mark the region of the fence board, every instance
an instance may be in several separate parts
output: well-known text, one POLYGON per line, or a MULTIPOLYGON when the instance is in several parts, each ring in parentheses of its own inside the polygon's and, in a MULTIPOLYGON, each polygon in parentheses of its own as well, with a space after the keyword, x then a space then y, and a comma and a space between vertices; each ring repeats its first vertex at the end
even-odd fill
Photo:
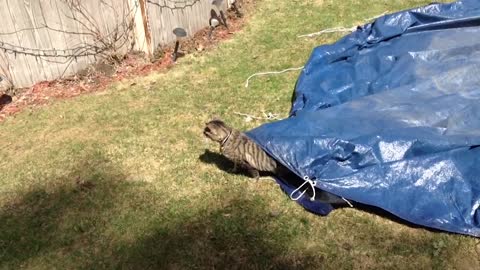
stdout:
MULTIPOLYGON (((7 60, 10 64, 10 71, 12 76, 11 80, 15 83, 25 84, 32 80, 31 74, 29 71, 30 67, 26 61, 23 56, 11 53, 7 53, 6 55, 7 60), (11 62, 15 62, 14 64, 11 62)), ((1 26, 6 28, 6 31, 1 31, 2 33, 6 32, 14 34, 2 35, 2 41, 7 42, 11 44, 19 44, 20 40, 17 32, 18 30, 15 25, 13 17, 12 19, 10 2, 13 1, 6 0, 6 9, 2 9, 2 18, 6 18, 6 19, 1 26)))
MULTIPOLYGON (((37 44, 37 48, 48 48, 51 43, 48 33, 45 29, 41 29, 44 24, 44 18, 42 12, 41 5, 39 1, 25 1, 25 8, 34 28, 38 30, 32 31, 33 37, 37 44)), ((37 64, 36 68, 40 68, 43 73, 43 80, 49 80, 56 77, 58 73, 58 68, 55 66, 49 69, 49 65, 45 61, 41 61, 37 58, 35 59, 37 64)))
MULTIPOLYGON (((151 26, 151 28, 153 47, 155 47, 159 44, 170 44, 175 41, 175 37, 172 32, 174 28, 181 27, 185 29, 190 37, 196 32, 204 27, 208 26, 208 20, 210 16, 210 10, 214 9, 218 12, 218 8, 212 5, 210 0, 186 0, 182 1, 162 0, 147 0, 148 11, 148 15, 151 26)), ((225 0, 221 7, 222 10, 226 11, 226 2, 225 0)))
MULTIPOLYGON (((0 75, 7 77, 17 87, 26 87, 42 80, 52 80, 64 75, 71 75, 98 60, 92 55, 72 58, 70 54, 85 51, 86 46, 93 45, 95 41, 92 34, 98 34, 92 28, 91 21, 95 24, 101 37, 111 37, 112 33, 126 20, 134 20, 136 25, 131 33, 127 33, 127 39, 118 42, 119 52, 126 52, 130 46, 133 38, 137 41, 134 49, 139 49, 151 54, 158 44, 171 44, 176 40, 172 32, 175 27, 183 27, 187 32, 188 36, 192 36, 195 32, 208 25, 208 21, 211 9, 219 10, 211 4, 211 0, 78 0, 88 18, 83 17, 72 9, 64 0, 0 0, 0 17, 3 21, 0 25, 0 57, 0 75), (140 4, 144 4, 144 14, 140 8, 140 4)), ((222 9, 227 8, 224 2, 222 9)))

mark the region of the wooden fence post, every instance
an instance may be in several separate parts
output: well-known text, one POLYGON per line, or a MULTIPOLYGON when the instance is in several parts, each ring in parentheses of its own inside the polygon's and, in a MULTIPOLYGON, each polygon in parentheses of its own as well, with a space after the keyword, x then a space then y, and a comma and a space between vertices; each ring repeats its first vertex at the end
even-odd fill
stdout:
POLYGON ((145 52, 149 60, 152 56, 153 52, 152 39, 151 34, 149 28, 148 13, 146 0, 128 0, 130 5, 131 9, 135 10, 134 15, 135 26, 134 30, 135 40, 135 49, 141 51, 145 52))

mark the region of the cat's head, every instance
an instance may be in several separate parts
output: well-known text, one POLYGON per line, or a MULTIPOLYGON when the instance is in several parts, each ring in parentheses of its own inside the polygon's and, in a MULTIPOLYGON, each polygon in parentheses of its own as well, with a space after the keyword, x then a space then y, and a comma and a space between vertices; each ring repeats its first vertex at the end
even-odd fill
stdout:
POLYGON ((210 139, 216 142, 222 142, 231 132, 231 130, 222 120, 216 119, 210 121, 205 124, 206 125, 204 129, 203 134, 210 139))

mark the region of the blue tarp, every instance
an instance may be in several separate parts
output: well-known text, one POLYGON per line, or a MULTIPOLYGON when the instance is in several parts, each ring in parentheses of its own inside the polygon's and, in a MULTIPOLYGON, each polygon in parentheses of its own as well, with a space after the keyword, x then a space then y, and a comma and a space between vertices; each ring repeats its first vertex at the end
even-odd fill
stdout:
MULTIPOLYGON (((470 1, 436 4, 383 16, 351 33, 332 45, 324 45, 314 49, 297 82, 290 118, 263 125, 246 133, 273 157, 299 176, 315 180, 317 188, 360 203, 379 207, 409 222, 437 229, 480 237, 480 146, 480 112, 480 1, 470 1)), ((297 202, 312 212, 325 215, 333 209, 329 204, 310 200, 306 193, 297 202)), ((289 195, 297 186, 285 179, 276 180, 289 195)))

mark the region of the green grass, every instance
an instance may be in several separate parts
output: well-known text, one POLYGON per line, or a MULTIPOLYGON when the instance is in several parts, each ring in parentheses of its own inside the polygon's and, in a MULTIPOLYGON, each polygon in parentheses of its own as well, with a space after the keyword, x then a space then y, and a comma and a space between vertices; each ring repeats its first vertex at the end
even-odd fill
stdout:
POLYGON ((241 175, 233 175, 223 171, 229 165, 216 155, 217 146, 206 142, 202 136, 203 123, 216 114, 239 129, 248 129, 260 125, 261 121, 246 122, 233 112, 259 114, 263 111, 287 114, 298 71, 277 76, 254 78, 249 89, 244 88, 244 80, 254 72, 302 66, 315 46, 336 41, 341 35, 332 34, 312 39, 296 38, 300 35, 336 26, 349 26, 386 11, 394 11, 424 4, 431 1, 351 1, 287 1, 263 0, 258 2, 243 31, 206 54, 188 56, 180 60, 178 65, 167 72, 116 84, 104 92, 56 102, 46 107, 26 111, 0 124, 0 269, 180 269, 189 268, 212 269, 287 269, 291 268, 330 269, 480 269, 473 238, 407 226, 391 219, 356 209, 340 209, 324 218, 308 213, 282 193, 273 181, 254 182, 241 175), (79 188, 75 181, 87 181, 94 184, 93 188, 79 188))

